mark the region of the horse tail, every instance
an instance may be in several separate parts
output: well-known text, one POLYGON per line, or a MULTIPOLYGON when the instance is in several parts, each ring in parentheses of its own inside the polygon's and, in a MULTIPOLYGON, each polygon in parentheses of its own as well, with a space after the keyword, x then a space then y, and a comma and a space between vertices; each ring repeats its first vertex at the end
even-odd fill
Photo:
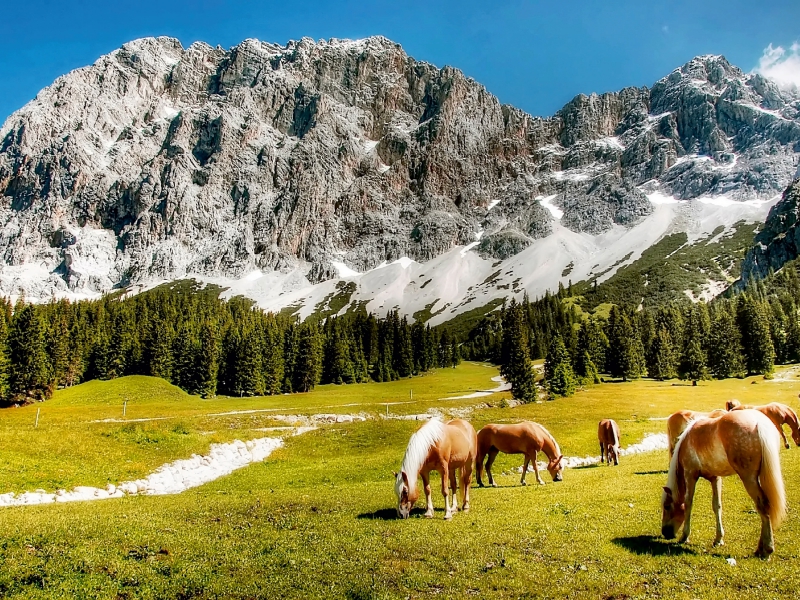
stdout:
POLYGON ((787 509, 785 492, 781 469, 779 453, 781 444, 777 432, 772 424, 768 428, 765 421, 764 427, 759 423, 757 430, 761 446, 762 456, 762 462, 759 477, 759 483, 768 501, 767 511, 773 527, 777 528, 786 516, 787 509))

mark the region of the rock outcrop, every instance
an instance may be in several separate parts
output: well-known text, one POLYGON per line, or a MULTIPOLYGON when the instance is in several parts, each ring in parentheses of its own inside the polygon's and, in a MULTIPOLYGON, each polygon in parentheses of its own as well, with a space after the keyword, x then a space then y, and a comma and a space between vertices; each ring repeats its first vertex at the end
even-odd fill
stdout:
POLYGON ((771 271, 778 271, 786 262, 796 259, 800 254, 800 178, 793 181, 785 191, 780 201, 772 207, 763 228, 756 236, 753 247, 748 251, 742 265, 742 274, 738 283, 741 288, 750 280, 764 279, 771 271))
POLYGON ((87 67, 62 76, 7 120, 0 131, 0 293, 46 298, 54 294, 88 295, 142 281, 180 278, 190 274, 239 277, 255 269, 285 271, 300 268, 310 282, 334 278, 339 263, 359 272, 405 256, 424 262, 483 236, 478 252, 504 260, 551 233, 555 224, 593 235, 633 223, 654 210, 645 193, 654 190, 686 200, 715 194, 738 200, 773 197, 785 187, 795 169, 800 148, 800 98, 758 75, 747 75, 717 55, 696 58, 649 88, 628 88, 616 93, 576 97, 552 118, 539 118, 502 104, 482 86, 451 67, 438 68, 407 56, 400 46, 383 37, 355 41, 305 39, 282 46, 248 39, 229 51, 199 43, 186 48, 170 37, 135 40, 87 67))

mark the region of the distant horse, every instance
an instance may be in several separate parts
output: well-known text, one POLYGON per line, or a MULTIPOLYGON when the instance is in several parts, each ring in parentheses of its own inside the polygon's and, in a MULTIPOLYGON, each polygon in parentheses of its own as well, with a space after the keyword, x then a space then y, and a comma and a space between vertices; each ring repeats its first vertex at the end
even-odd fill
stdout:
POLYGON ((775 402, 766 405, 758 406, 754 406, 742 405, 738 400, 728 401, 729 410, 733 410, 754 409, 766 415, 773 423, 780 433, 786 450, 790 447, 782 427, 783 423, 789 425, 792 433, 793 440, 797 446, 800 446, 800 426, 797 415, 793 409, 786 405, 775 402))
POLYGON ((618 425, 614 420, 608 419, 604 419, 599 422, 598 429, 598 439, 600 444, 601 454, 601 463, 605 461, 610 465, 613 458, 614 466, 618 465, 618 459, 620 452, 620 434, 618 425))
POLYGON ((520 484, 526 485, 525 479, 529 463, 532 463, 538 484, 545 485, 539 474, 537 459, 538 452, 543 452, 548 458, 547 470, 555 482, 562 480, 562 468, 561 461, 563 457, 555 438, 542 426, 533 422, 522 422, 517 424, 488 424, 482 428, 478 434, 477 473, 477 481, 479 486, 483 487, 482 476, 484 458, 488 457, 485 464, 490 486, 496 486, 491 471, 491 467, 498 453, 502 452, 508 454, 524 454, 524 462, 520 484))
POLYGON ((678 439, 691 421, 703 418, 716 418, 726 414, 727 410, 717 409, 708 413, 700 412, 689 410, 681 410, 674 413, 667 419, 667 432, 669 444, 669 456, 672 457, 675 445, 678 439))
POLYGON ((780 438, 768 418, 756 410, 731 411, 718 418, 704 418, 690 422, 676 444, 670 463, 667 484, 662 491, 662 534, 667 540, 676 537, 676 530, 683 526, 682 542, 687 542, 691 533, 690 520, 696 482, 701 476, 711 482, 713 494, 712 506, 716 517, 716 534, 714 546, 723 545, 723 530, 721 516, 721 500, 722 478, 737 473, 754 502, 762 521, 761 533, 756 555, 766 558, 774 551, 773 528, 777 528, 786 514, 786 501, 779 456, 780 438))
POLYGON ((410 438, 402 464, 400 473, 395 473, 395 491, 398 501, 397 513, 402 518, 408 518, 412 509, 419 497, 417 478, 421 476, 424 486, 427 508, 424 517, 433 518, 434 512, 429 473, 434 470, 438 471, 441 477, 443 495, 445 500, 445 520, 449 520, 458 509, 456 475, 456 469, 460 469, 460 479, 463 503, 462 508, 464 512, 469 511, 469 496, 473 466, 476 454, 477 442, 475 430, 467 421, 456 419, 443 423, 437 419, 431 419, 419 429, 410 438), (448 497, 448 480, 452 491, 452 507, 448 497))

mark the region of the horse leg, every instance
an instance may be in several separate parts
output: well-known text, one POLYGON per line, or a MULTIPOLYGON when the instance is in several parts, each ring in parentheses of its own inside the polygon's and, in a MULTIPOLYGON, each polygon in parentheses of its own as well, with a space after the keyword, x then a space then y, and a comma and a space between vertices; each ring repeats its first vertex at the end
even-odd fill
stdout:
POLYGON ((537 481, 539 485, 545 485, 544 481, 541 477, 539 473, 538 463, 537 456, 538 453, 534 453, 532 457, 532 463, 537 481))
POLYGON ((482 481, 483 469, 483 462, 485 458, 485 454, 479 449, 476 457, 476 474, 477 484, 481 487, 485 487, 482 481))
POLYGON ((424 486, 424 490, 426 498, 426 511, 424 515, 427 518, 433 518, 434 514, 434 509, 432 497, 432 491, 430 483, 430 474, 426 471, 422 471, 421 475, 424 486))
POLYGON ((768 558, 774 551, 774 542, 772 525, 768 513, 768 500, 766 496, 758 483, 757 476, 741 477, 746 489, 753 500, 762 522, 761 532, 758 546, 756 552, 756 556, 763 558, 768 558))
POLYGON ((716 521, 716 536, 712 546, 720 546, 724 545, 723 537, 724 535, 724 531, 722 523, 722 503, 721 499, 722 491, 722 477, 716 477, 711 480, 712 490, 713 495, 712 500, 712 506, 715 513, 716 521))
POLYGON ((469 494, 472 477, 472 463, 470 462, 463 467, 461 473, 462 507, 462 512, 469 512, 469 494))
POLYGON ((791 447, 786 438, 782 425, 779 425, 778 428, 779 431, 783 440, 784 446, 786 449, 790 449, 791 447))
POLYGON ((492 448, 489 452, 488 457, 486 464, 486 471, 488 479, 489 484, 493 487, 497 487, 491 472, 491 468, 499 452, 496 448, 492 448))
POLYGON ((458 510, 457 491, 457 487, 456 470, 454 467, 450 472, 449 476, 450 488, 452 494, 451 505, 451 512, 456 513, 458 510))
POLYGON ((520 482, 523 486, 527 485, 525 479, 529 464, 530 460, 530 458, 527 454, 525 455, 524 456, 524 462, 521 476, 521 480, 520 482))
POLYGON ((605 450, 606 452, 605 444, 601 442, 600 444, 600 448, 601 452, 600 459, 601 464, 605 462, 605 450))
POLYGON ((682 535, 680 539, 680 543, 684 543, 688 542, 691 531, 691 514, 697 478, 694 474, 686 474, 686 491, 684 503, 685 503, 685 518, 682 535))
POLYGON ((448 466, 445 462, 440 468, 442 493, 445 501, 445 514, 444 519, 449 521, 452 517, 452 514, 449 500, 448 487, 450 476, 448 466))

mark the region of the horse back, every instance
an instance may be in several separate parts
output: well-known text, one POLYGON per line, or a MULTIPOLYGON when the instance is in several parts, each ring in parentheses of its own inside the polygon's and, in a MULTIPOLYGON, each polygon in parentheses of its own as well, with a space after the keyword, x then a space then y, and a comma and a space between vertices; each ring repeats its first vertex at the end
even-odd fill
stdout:
POLYGON ((482 453, 486 453, 492 447, 506 454, 528 454, 539 451, 543 446, 545 433, 538 424, 528 421, 514 424, 487 424, 478 434, 480 448, 482 453))
POLYGON ((477 451, 477 436, 475 430, 469 422, 461 419, 455 419, 445 423, 445 435, 439 446, 440 453, 442 459, 452 466, 460 466, 474 461, 477 451))
POLYGON ((616 445, 619 441, 619 429, 615 421, 608 419, 602 419, 598 425, 598 438, 600 442, 605 445, 616 445))

